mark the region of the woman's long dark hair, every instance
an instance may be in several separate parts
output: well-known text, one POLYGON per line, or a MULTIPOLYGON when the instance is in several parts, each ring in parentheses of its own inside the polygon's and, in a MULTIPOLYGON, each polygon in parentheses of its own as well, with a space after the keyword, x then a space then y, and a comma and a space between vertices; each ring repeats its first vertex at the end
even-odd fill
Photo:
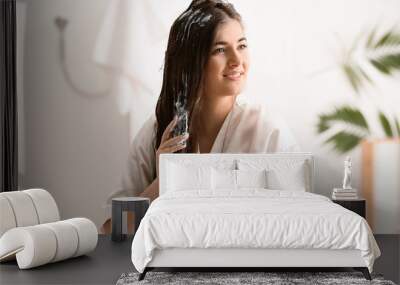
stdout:
POLYGON ((241 17, 235 9, 232 4, 219 0, 193 0, 189 7, 176 19, 171 28, 165 57, 162 88, 158 100, 156 108, 157 127, 156 140, 156 150, 160 146, 162 135, 166 127, 173 119, 176 109, 176 104, 182 105, 188 112, 188 123, 190 136, 187 142, 187 146, 183 152, 193 152, 193 144, 196 139, 193 124, 193 115, 199 104, 200 99, 199 92, 204 71, 210 52, 215 34, 218 26, 229 18, 241 22, 241 17))

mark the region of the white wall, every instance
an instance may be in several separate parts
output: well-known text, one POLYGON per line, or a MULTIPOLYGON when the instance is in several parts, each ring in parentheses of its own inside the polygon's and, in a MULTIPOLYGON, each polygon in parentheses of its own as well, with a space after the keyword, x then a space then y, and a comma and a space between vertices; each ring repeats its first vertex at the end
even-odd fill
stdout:
POLYGON ((38 187, 46 189, 52 193, 56 200, 63 218, 82 216, 88 217, 99 225, 105 217, 102 207, 108 194, 118 185, 122 166, 124 165, 129 142, 128 135, 128 117, 119 112, 115 96, 111 94, 103 98, 84 98, 73 92, 66 82, 62 74, 58 57, 58 32, 53 22, 55 17, 59 15, 67 18, 70 22, 66 31, 69 69, 73 78, 82 88, 91 92, 104 89, 109 81, 109 77, 93 63, 91 59, 99 25, 105 11, 107 1, 94 0, 90 1, 76 1, 35 0, 27 2, 26 32, 24 58, 24 110, 25 150, 20 150, 26 165, 22 172, 23 188, 31 188, 38 187))
MULTIPOLYGON (((63 217, 86 216, 92 219, 99 225, 104 218, 103 205, 108 193, 117 187, 127 154, 129 142, 154 106, 158 93, 154 92, 146 95, 138 89, 133 89, 130 100, 121 100, 120 94, 116 90, 104 98, 89 100, 78 95, 67 84, 62 74, 57 55, 58 49, 58 34, 52 20, 59 15, 70 20, 66 31, 68 64, 74 81, 87 91, 103 90, 111 79, 92 62, 97 37, 110 2, 105 0, 27 0, 26 34, 24 46, 24 142, 25 148, 20 150, 25 168, 21 170, 24 188, 41 187, 48 189, 55 197, 63 217)), ((321 144, 321 140, 316 134, 317 114, 330 110, 335 105, 349 102, 369 107, 366 103, 356 97, 335 65, 338 60, 342 45, 349 46, 354 38, 361 30, 379 23, 386 27, 400 21, 400 0, 355 0, 319 1, 315 0, 257 1, 233 0, 245 22, 252 60, 251 74, 245 94, 250 101, 263 103, 283 116, 304 150, 313 152, 317 158, 316 191, 324 195, 330 195, 331 189, 341 185, 344 158, 321 144)), ((366 91, 374 102, 400 115, 400 85, 398 80, 378 78, 379 87, 366 91)), ((158 21, 168 26, 176 15, 191 1, 168 1, 171 10, 165 10, 165 4, 157 15, 164 18, 158 21)), ((147 67, 144 63, 139 66, 145 73, 154 74, 154 84, 150 90, 158 90, 161 73, 159 69, 161 63, 147 67)), ((358 149, 353 152, 354 186, 360 187, 360 154, 358 149)), ((137 58, 146 59, 146 47, 137 41, 138 51, 137 58)), ((162 29, 163 43, 168 35, 168 29, 162 29)), ((155 58, 162 58, 162 54, 155 54, 155 58)))

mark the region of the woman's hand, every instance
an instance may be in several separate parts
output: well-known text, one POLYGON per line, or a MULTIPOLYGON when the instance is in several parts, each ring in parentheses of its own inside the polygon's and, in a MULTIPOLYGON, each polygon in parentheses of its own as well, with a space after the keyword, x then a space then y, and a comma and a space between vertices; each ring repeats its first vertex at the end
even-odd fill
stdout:
POLYGON ((186 140, 188 139, 189 135, 188 133, 174 137, 170 137, 172 136, 172 132, 177 122, 177 116, 174 117, 174 118, 169 124, 164 131, 162 136, 161 139, 160 145, 156 152, 156 164, 157 178, 159 175, 159 155, 162 153, 173 153, 186 147, 186 140))

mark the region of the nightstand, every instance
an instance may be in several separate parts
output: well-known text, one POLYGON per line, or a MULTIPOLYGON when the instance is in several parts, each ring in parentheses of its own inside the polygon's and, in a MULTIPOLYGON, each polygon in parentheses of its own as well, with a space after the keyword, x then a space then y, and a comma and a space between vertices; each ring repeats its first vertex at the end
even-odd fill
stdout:
POLYGON ((142 197, 121 197, 117 198, 112 198, 112 233, 111 237, 112 241, 122 241, 126 239, 126 235, 122 234, 122 215, 123 211, 132 211, 135 215, 135 232, 138 228, 140 223, 146 212, 148 208, 150 203, 150 199, 142 197))
POLYGON ((336 199, 332 199, 333 202, 338 204, 347 209, 352 211, 356 213, 364 218, 366 217, 366 200, 362 198, 358 198, 360 199, 344 200, 336 199))

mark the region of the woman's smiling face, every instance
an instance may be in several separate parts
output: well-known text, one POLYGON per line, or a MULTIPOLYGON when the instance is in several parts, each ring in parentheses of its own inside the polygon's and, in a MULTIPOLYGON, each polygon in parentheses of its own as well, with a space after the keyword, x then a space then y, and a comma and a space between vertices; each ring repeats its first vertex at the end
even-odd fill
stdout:
POLYGON ((227 21, 220 25, 217 29, 206 66, 204 73, 203 88, 203 96, 230 96, 237 95, 241 92, 246 81, 249 64, 249 59, 247 47, 247 41, 244 35, 242 24, 236 20, 232 19, 228 19, 227 21))

